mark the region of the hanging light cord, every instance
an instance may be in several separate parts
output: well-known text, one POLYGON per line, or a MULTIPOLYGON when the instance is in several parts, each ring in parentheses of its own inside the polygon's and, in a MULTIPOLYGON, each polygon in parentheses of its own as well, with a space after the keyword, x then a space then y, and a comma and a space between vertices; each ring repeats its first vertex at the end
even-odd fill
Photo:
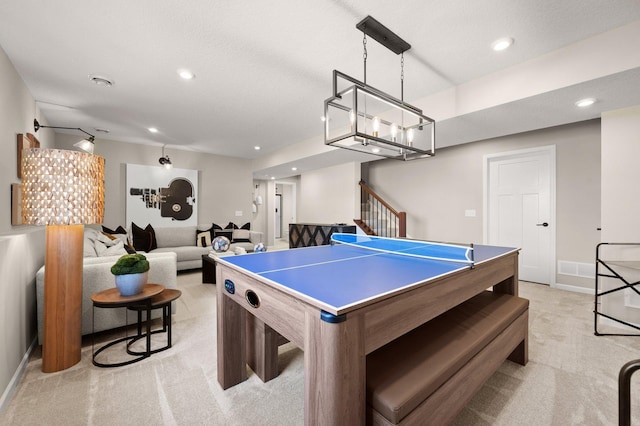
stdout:
POLYGON ((404 90, 404 52, 402 52, 401 55, 401 73, 400 77, 401 87, 401 100, 403 104, 404 102, 403 94, 404 90))
MULTIPOLYGON (((363 55, 364 77, 364 81, 365 87, 367 80, 366 76, 367 66, 366 68, 367 62, 367 49, 366 24, 363 30, 363 55)), ((365 95, 364 100, 364 132, 367 133, 367 98, 365 95)), ((368 142, 365 138, 362 142, 363 145, 368 145, 368 142)), ((356 118, 357 121, 357 115, 356 118)))
MULTIPOLYGON (((404 104, 404 52, 401 52, 401 70, 400 77, 401 95, 400 99, 402 104, 404 104)), ((404 111, 401 111, 401 127, 404 129, 404 111)), ((403 150, 401 148, 400 153, 402 154, 403 150)), ((404 138, 404 130, 403 131, 403 140, 404 138)))
MULTIPOLYGON (((367 73, 367 69, 366 65, 367 59, 367 48, 366 43, 367 45, 366 31, 363 31, 363 55, 364 75, 364 82, 366 86, 367 77, 366 79, 367 73)), ((366 30, 366 25, 364 29, 366 30)))

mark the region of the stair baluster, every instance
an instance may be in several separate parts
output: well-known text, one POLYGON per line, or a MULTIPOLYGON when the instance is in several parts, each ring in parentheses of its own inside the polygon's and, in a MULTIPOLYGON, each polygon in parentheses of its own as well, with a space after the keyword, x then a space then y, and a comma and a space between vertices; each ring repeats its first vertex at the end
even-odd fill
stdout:
POLYGON ((361 219, 354 220, 366 234, 373 235, 391 237, 406 237, 406 212, 399 212, 394 209, 368 186, 364 181, 360 181, 361 193, 361 219))

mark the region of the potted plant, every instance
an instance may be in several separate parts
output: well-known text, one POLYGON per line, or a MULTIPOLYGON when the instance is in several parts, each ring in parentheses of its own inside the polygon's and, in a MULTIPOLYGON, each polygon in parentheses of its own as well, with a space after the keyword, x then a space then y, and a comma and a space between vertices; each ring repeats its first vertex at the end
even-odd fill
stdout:
POLYGON ((147 282, 148 276, 148 271, 150 267, 149 263, 144 255, 138 253, 134 254, 129 254, 121 256, 111 268, 111 272, 115 277, 116 286, 122 296, 132 296, 141 292, 147 282))

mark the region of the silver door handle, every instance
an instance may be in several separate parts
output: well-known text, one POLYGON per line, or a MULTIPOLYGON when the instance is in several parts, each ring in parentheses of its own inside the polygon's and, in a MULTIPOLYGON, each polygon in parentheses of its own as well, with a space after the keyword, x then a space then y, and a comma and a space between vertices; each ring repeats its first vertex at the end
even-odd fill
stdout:
POLYGON ((546 222, 544 222, 542 223, 536 224, 536 226, 540 226, 547 227, 550 225, 546 222))

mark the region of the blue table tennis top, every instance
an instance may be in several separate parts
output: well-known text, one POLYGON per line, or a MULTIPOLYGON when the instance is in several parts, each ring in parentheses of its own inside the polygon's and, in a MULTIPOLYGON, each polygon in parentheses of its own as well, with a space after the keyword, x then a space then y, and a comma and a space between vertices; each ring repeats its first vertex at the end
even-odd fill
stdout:
MULTIPOLYGON (((433 260, 372 251, 356 247, 337 244, 224 257, 215 259, 221 263, 246 272, 287 291, 296 293, 319 307, 335 314, 346 312, 352 308, 382 297, 463 269, 469 269, 469 265, 452 262, 433 260)), ((476 264, 517 251, 513 248, 478 245, 474 247, 476 264)))

